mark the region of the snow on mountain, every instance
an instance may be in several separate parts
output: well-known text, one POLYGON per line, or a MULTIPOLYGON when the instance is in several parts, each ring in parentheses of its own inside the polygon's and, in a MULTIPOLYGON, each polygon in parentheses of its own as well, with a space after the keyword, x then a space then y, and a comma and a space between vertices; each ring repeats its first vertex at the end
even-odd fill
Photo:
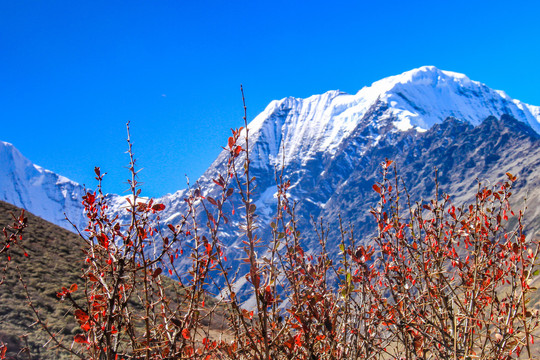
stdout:
MULTIPOLYGON (((256 179, 252 199, 257 209, 257 224, 262 240, 268 240, 269 225, 276 212, 276 198, 275 170, 283 168, 284 177, 292 183, 288 197, 298 201, 297 213, 298 225, 302 230, 307 248, 318 247, 317 236, 312 231, 310 219, 322 217, 330 223, 340 216, 351 221, 363 236, 368 236, 370 229, 369 209, 377 199, 372 190, 373 183, 378 180, 379 164, 386 157, 395 159, 412 184, 423 184, 421 188, 415 187, 415 196, 423 196, 431 191, 433 167, 442 167, 441 180, 453 173, 452 166, 456 167, 456 175, 446 185, 453 184, 462 198, 466 199, 476 177, 483 176, 497 182, 508 168, 517 174, 526 173, 525 183, 535 184, 533 170, 538 157, 533 155, 540 130, 540 108, 525 104, 464 75, 426 66, 378 81, 352 95, 337 91, 332 91, 302 99, 290 97, 271 102, 264 111, 248 124, 251 168, 250 173, 256 179), (485 119, 492 117, 500 118, 509 115, 519 122, 501 122, 501 127, 485 125, 485 119), (455 129, 439 142, 439 126, 455 129), (497 146, 519 138, 507 147, 512 150, 506 156, 505 149, 497 146), (512 165, 512 158, 526 154, 524 158, 512 165), (406 166, 409 161, 415 164, 413 169, 406 166), (445 149, 458 146, 459 151, 445 149), (422 165, 423 171, 420 176, 417 170, 422 165), (505 133, 495 134, 490 132, 499 130, 505 133), (466 133, 467 139, 458 138, 466 133)), ((240 228, 242 221, 237 212, 223 229, 220 239, 234 267, 242 274, 243 238, 240 228)), ((220 189, 212 181, 225 167, 229 153, 225 149, 197 182, 206 196, 215 196, 220 189)), ((174 224, 185 211, 183 198, 187 192, 181 191, 156 200, 168 206, 160 216, 174 224)), ((204 226, 206 222, 203 213, 198 222, 204 226)), ((241 275, 237 284, 239 292, 243 281, 241 275)), ((242 202, 233 196, 234 207, 242 202)), ((188 265, 180 260, 178 264, 181 268, 188 265)), ((337 249, 337 244, 331 243, 328 248, 337 249)))
MULTIPOLYGON (((316 213, 326 206, 333 193, 346 186, 348 177, 365 160, 363 156, 389 136, 411 131, 417 134, 423 133, 450 117, 456 118, 476 126, 489 116, 501 117, 506 114, 531 127, 536 133, 540 133, 540 108, 512 99, 502 91, 494 90, 479 82, 471 80, 465 75, 438 69, 432 66, 426 66, 380 80, 352 95, 337 91, 332 91, 302 99, 291 97, 272 102, 248 125, 250 137, 250 154, 252 173, 257 179, 257 189, 254 195, 261 221, 268 222, 273 216, 275 191, 274 170, 283 167, 284 172, 291 181, 291 196, 305 202, 316 213)), ((226 162, 228 151, 224 150, 198 181, 201 187, 210 193, 214 187, 212 180, 226 162)), ((174 193, 161 201, 174 206, 166 208, 163 218, 173 219, 183 204, 174 193)), ((181 200, 185 193, 179 193, 181 200)))
POLYGON ((432 66, 426 66, 380 80, 352 95, 337 91, 331 91, 304 99, 289 97, 272 103, 249 124, 254 146, 253 165, 257 167, 273 166, 287 165, 300 159, 303 163, 315 157, 317 153, 334 154, 342 143, 361 122, 370 109, 378 104, 385 103, 388 109, 378 119, 378 124, 372 124, 374 132, 378 133, 377 126, 384 126, 384 119, 392 119, 396 131, 406 131, 412 129, 419 131, 425 131, 448 117, 454 117, 477 125, 489 115, 499 117, 504 114, 510 115, 532 127, 536 132, 540 134, 540 108, 512 99, 502 91, 494 90, 479 82, 471 80, 463 74, 440 70, 432 66))
MULTIPOLYGON (((366 159, 362 157, 392 134, 396 135, 409 131, 420 134, 451 116, 476 126, 489 116, 501 117, 505 113, 531 127, 536 133, 540 133, 540 108, 512 99, 502 91, 493 90, 479 82, 471 80, 465 75, 438 69, 432 66, 426 66, 380 80, 352 95, 337 91, 332 91, 302 99, 291 97, 271 102, 264 111, 249 123, 251 172, 257 178, 257 188, 253 194, 261 222, 269 222, 274 213, 275 191, 274 170, 284 165, 284 172, 292 184, 290 196, 304 201, 316 213, 323 209, 335 192, 346 186, 348 177, 366 159)), ((183 210, 185 190, 156 199, 167 206, 161 218, 175 224, 183 210)), ((226 164, 228 151, 224 150, 197 182, 206 194, 217 190, 212 180, 226 164)), ((241 248, 238 238, 229 233, 232 242, 230 247, 241 248)))
POLYGON ((18 151, 12 144, 0 141, 0 199, 19 207, 23 208, 44 219, 61 226, 69 230, 73 230, 72 225, 65 219, 66 215, 74 224, 79 225, 83 223, 83 207, 80 201, 85 190, 82 186, 62 176, 33 164, 18 151))
MULTIPOLYGON (((502 91, 494 90, 461 74, 440 70, 432 66, 426 66, 378 81, 352 95, 337 91, 332 91, 302 99, 290 97, 274 101, 248 125, 250 132, 251 165, 258 182, 255 200, 263 221, 272 216, 273 196, 275 192, 274 168, 283 166, 293 185, 292 196, 310 202, 314 210, 323 208, 332 194, 344 185, 331 182, 346 180, 349 172, 357 166, 363 154, 379 144, 389 134, 397 134, 411 130, 419 134, 443 122, 448 116, 460 119, 476 126, 489 116, 510 115, 540 133, 540 107, 528 105, 511 98, 502 91), (342 158, 338 180, 326 181, 331 162, 342 158), (319 186, 317 195, 310 190, 314 186, 319 186)), ((0 199, 24 208, 50 221, 69 229, 70 225, 64 220, 64 213, 80 227, 84 220, 80 200, 84 188, 70 180, 34 165, 20 154, 11 144, 0 142, 0 199)), ((181 190, 157 200, 167 205, 161 219, 174 223, 183 209, 185 192, 181 190)), ((212 179, 226 161, 227 151, 223 151, 198 181, 202 188, 211 192, 214 186, 212 179)), ((126 203, 122 196, 110 195, 112 213, 119 213, 126 203)))
MULTIPOLYGON (((515 193, 522 197, 532 188, 531 204, 539 204, 538 176, 540 129, 540 107, 525 104, 464 75, 426 66, 380 80, 352 95, 337 91, 332 91, 302 99, 290 97, 272 103, 248 125, 251 166, 250 175, 256 177, 252 200, 257 209, 257 224, 262 240, 268 240, 269 224, 276 211, 276 186, 274 172, 282 167, 286 178, 291 182, 289 199, 297 200, 298 225, 308 248, 318 247, 317 236, 313 234, 310 219, 322 217, 331 224, 340 215, 349 220, 361 236, 368 236, 370 229, 369 208, 377 201, 371 187, 378 178, 379 164, 386 156, 395 160, 415 196, 430 196, 433 167, 440 168, 439 179, 448 190, 465 200, 477 177, 497 182, 506 170, 518 175, 524 185, 515 193)), ((64 212, 73 223, 83 227, 84 219, 81 198, 85 190, 76 183, 33 164, 8 143, 0 142, 0 199, 26 209, 43 218, 71 230, 64 218, 64 212)), ((240 211, 233 215, 231 210, 228 224, 223 226, 220 240, 232 266, 239 269, 239 279, 243 279, 243 250, 240 211)), ((178 224, 186 210, 186 189, 155 200, 167 206, 160 214, 162 224, 178 224)), ((196 183, 207 197, 220 189, 211 181, 225 168, 229 152, 224 150, 196 183)), ((108 194, 110 213, 126 220, 126 197, 108 194)), ((179 257, 177 265, 183 271, 189 266, 189 257, 179 257)), ((235 193, 231 198, 234 207, 241 206, 239 195, 235 193)), ((206 221, 203 210, 199 222, 203 228, 206 221)), ((328 249, 338 249, 337 244, 330 241, 328 249)), ((335 233, 330 232, 330 238, 338 239, 335 233)), ((240 293, 242 280, 236 284, 240 293)))

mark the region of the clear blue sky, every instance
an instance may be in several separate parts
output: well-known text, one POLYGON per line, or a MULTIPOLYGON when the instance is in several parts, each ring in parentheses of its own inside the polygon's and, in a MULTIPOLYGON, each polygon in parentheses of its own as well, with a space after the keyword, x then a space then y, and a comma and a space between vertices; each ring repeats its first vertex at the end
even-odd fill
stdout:
POLYGON ((335 88, 352 93, 378 79, 424 65, 460 72, 525 102, 540 106, 540 1, 317 1, 206 1, 152 0, 108 1, 2 0, 0 7, 0 140, 11 142, 31 161, 90 187, 94 186, 93 167, 98 165, 110 174, 105 184, 106 191, 120 193, 126 188, 125 123, 130 119, 136 155, 139 160, 145 195, 158 196, 185 187, 184 173, 193 181, 207 168, 226 142, 230 128, 242 125, 240 83, 245 86, 249 118, 253 118, 272 100, 288 96, 305 97, 335 88))

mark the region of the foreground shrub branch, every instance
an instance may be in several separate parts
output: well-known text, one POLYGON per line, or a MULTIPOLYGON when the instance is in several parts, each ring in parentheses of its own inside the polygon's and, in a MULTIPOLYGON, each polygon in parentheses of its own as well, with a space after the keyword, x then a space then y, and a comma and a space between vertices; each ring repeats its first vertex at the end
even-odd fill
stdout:
MULTIPOLYGON (((97 191, 87 192, 83 198, 88 225, 79 231, 84 243, 85 268, 82 273, 83 284, 63 287, 57 294, 59 299, 70 303, 79 331, 69 342, 57 338, 35 311, 38 320, 57 346, 82 359, 391 359, 500 359, 531 358, 540 316, 529 305, 533 281, 538 274, 539 240, 526 234, 523 224, 524 211, 512 211, 509 200, 516 177, 508 172, 506 180, 490 189, 479 184, 475 195, 468 204, 456 204, 436 187, 433 199, 414 203, 400 179, 395 164, 387 159, 381 166, 381 180, 372 186, 380 201, 371 211, 375 222, 375 233, 358 236, 340 217, 335 225, 314 221, 319 249, 306 249, 290 193, 291 185, 283 172, 277 177, 276 212, 268 233, 262 233, 253 198, 256 182, 250 172, 250 148, 244 102, 244 128, 233 130, 225 148, 229 154, 222 171, 212 179, 218 189, 211 194, 197 183, 185 196, 185 211, 176 225, 161 224, 160 214, 166 206, 142 197, 128 128, 129 180, 130 194, 126 199, 123 216, 109 214, 110 200, 102 191, 103 173, 96 167, 97 191), (227 248, 221 239, 237 206, 242 220, 234 223, 244 243, 242 267, 232 268, 227 259, 227 248), (329 239, 330 226, 338 226, 339 239, 329 239), (227 328, 217 328, 226 316, 227 328), (244 298, 237 294, 243 283, 244 298), (328 248, 330 243, 338 244, 339 249, 328 248)), ((4 230, 2 262, 9 248, 19 242, 26 221, 21 214, 10 231, 4 230)), ((0 357, 5 356, 5 348, 0 348, 0 357)))

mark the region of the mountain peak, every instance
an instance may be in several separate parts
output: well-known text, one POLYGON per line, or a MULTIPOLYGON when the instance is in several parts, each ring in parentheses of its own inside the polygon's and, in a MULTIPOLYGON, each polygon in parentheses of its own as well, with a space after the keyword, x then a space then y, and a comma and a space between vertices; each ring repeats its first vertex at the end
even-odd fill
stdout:
POLYGON ((390 121, 394 131, 405 131, 414 130, 423 132, 451 117, 465 121, 475 126, 479 125, 485 118, 491 115, 498 117, 507 114, 530 126, 535 132, 540 133, 540 111, 538 107, 525 104, 511 98, 502 91, 494 90, 479 82, 471 80, 464 74, 439 69, 434 66, 423 66, 395 76, 391 76, 375 82, 352 95, 335 90, 303 99, 288 97, 278 101, 271 102, 265 110, 255 118, 249 126, 254 142, 258 143, 253 158, 255 166, 286 165, 299 159, 303 164, 322 155, 332 156, 343 141, 358 127, 372 129, 367 132, 375 139, 381 127, 387 127, 390 121), (378 115, 376 120, 370 118, 371 110, 385 107, 384 113, 378 115))
POLYGON ((424 131, 448 117, 453 117, 467 121, 476 126, 485 118, 491 115, 499 117, 505 114, 510 115, 527 124, 540 134, 540 119, 538 107, 526 104, 511 98, 503 91, 492 89, 480 82, 472 80, 464 74, 439 69, 434 66, 424 66, 374 82, 370 87, 366 87, 358 92, 356 96, 367 97, 376 96, 388 104, 391 109, 389 115, 395 118, 394 124, 397 129, 404 131, 412 129, 424 131))
POLYGON ((388 77, 375 82, 370 86, 382 92, 386 92, 397 86, 416 86, 420 85, 437 87, 438 86, 444 86, 448 84, 453 83, 463 86, 469 86, 473 83, 482 86, 483 84, 469 79, 466 75, 451 71, 441 70, 434 66, 424 66, 407 71, 401 74, 388 77))
POLYGON ((80 200, 85 191, 82 186, 64 177, 34 164, 20 153, 12 144, 0 140, 0 199, 27 210, 42 218, 68 229, 72 229, 71 224, 65 220, 66 214, 73 224, 80 225, 84 223, 83 209, 80 200))

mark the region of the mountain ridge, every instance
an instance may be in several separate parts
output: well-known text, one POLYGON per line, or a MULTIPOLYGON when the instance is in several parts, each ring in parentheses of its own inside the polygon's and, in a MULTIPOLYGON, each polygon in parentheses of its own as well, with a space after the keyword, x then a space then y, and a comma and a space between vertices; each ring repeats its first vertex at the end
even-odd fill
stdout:
MULTIPOLYGON (((534 132, 540 134, 540 108, 512 99, 501 90, 493 90, 481 83, 470 79, 463 74, 441 70, 432 66, 425 66, 377 81, 352 95, 336 90, 302 99, 291 97, 273 101, 247 126, 250 132, 251 166, 258 181, 257 201, 264 221, 271 218, 275 190, 274 171, 282 166, 292 182, 292 195, 299 199, 306 194, 311 186, 318 186, 322 195, 305 198, 322 210, 325 204, 322 200, 345 185, 339 185, 355 167, 363 165, 365 154, 389 140, 398 139, 402 133, 424 133, 450 116, 478 126, 488 116, 511 115, 534 132)), ((0 169, 0 199, 22 207, 67 229, 74 229, 64 218, 64 212, 72 222, 80 228, 84 226, 83 210, 80 199, 85 189, 76 183, 33 164, 18 152, 12 145, 2 142, 0 146, 0 163, 5 164, 0 169)), ((181 212, 186 191, 183 189, 156 199, 168 206, 161 217, 166 221, 174 223, 181 212)), ((223 150, 198 181, 199 186, 211 193, 213 185, 212 179, 226 161, 229 151, 223 150)), ((111 215, 119 213, 126 203, 123 196, 109 194, 111 215)))
POLYGON ((304 99, 289 97, 271 102, 249 125, 256 143, 261 138, 267 138, 268 148, 260 147, 254 149, 253 160, 254 167, 260 165, 260 159, 269 157, 273 165, 280 165, 279 160, 285 158, 285 166, 296 157, 309 158, 318 152, 332 153, 343 139, 351 133, 370 109, 380 102, 388 104, 388 111, 382 116, 394 119, 393 124, 396 130, 405 131, 413 128, 419 131, 425 131, 432 126, 450 116, 468 121, 477 126, 482 120, 491 115, 499 117, 504 114, 511 115, 517 119, 526 123, 540 134, 540 108, 512 99, 501 90, 492 90, 484 84, 472 80, 462 74, 440 70, 432 66, 425 66, 377 81, 370 86, 363 88, 353 95, 333 90, 320 95, 314 95, 304 99), (295 155, 285 156, 280 152, 282 148, 276 142, 288 144, 287 152, 295 155))

